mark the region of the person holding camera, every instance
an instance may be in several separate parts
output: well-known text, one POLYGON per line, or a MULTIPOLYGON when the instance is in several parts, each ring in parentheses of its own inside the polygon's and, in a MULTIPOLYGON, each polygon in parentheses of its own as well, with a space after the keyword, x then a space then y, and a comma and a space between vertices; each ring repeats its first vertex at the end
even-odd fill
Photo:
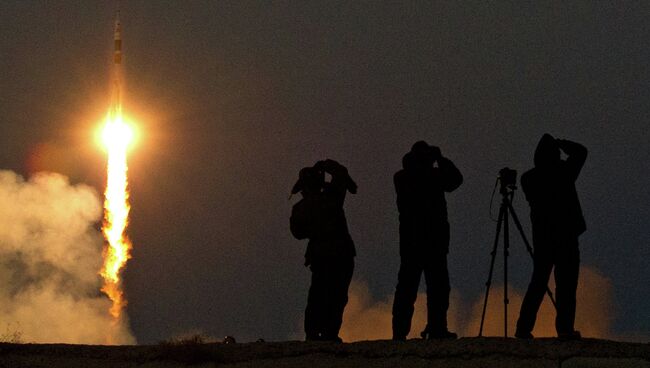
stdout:
POLYGON ((457 334, 447 331, 447 311, 449 304, 450 286, 447 265, 447 257, 449 246, 449 226, 444 192, 452 192, 462 184, 463 178, 461 173, 450 160, 442 156, 439 148, 418 140, 403 158, 403 169, 394 175, 394 183, 396 191, 399 215, 400 255, 400 266, 392 313, 393 340, 405 341, 411 329, 411 323, 421 275, 424 273, 427 289, 427 311, 428 323, 421 336, 427 339, 456 338, 457 334))
POLYGON ((354 269, 355 245, 349 233, 343 206, 346 192, 356 193, 357 187, 344 166, 333 160, 329 159, 317 162, 313 167, 300 169, 299 178, 292 190, 292 195, 300 192, 303 198, 293 206, 290 221, 290 230, 296 239, 309 239, 305 256, 305 266, 310 266, 312 277, 305 314, 304 327, 307 341, 341 341, 338 335, 342 322, 343 312, 348 300, 348 290, 354 269), (331 175, 331 182, 325 182, 325 173, 331 175))
POLYGON ((537 313, 546 291, 551 271, 554 269, 556 288, 556 302, 557 312, 555 324, 558 337, 566 339, 580 339, 580 333, 574 329, 576 302, 576 294, 579 271, 579 254, 578 237, 587 229, 577 194, 575 183, 585 162, 587 155, 587 149, 578 143, 554 138, 546 133, 541 139, 536 149, 534 157, 535 167, 522 175, 521 184, 530 208, 533 235, 534 257, 534 266, 532 278, 522 304, 515 337, 527 339, 533 338, 532 332, 535 322, 537 313), (568 155, 565 160, 561 160, 561 151, 568 155))

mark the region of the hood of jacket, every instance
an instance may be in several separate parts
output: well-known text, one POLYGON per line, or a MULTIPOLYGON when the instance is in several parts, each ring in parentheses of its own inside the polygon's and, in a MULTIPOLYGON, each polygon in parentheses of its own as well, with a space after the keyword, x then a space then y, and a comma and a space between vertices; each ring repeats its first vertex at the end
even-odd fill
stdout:
POLYGON ((545 168, 555 166, 560 160, 560 150, 557 141, 549 134, 544 134, 540 140, 535 151, 534 157, 534 161, 535 167, 545 168))

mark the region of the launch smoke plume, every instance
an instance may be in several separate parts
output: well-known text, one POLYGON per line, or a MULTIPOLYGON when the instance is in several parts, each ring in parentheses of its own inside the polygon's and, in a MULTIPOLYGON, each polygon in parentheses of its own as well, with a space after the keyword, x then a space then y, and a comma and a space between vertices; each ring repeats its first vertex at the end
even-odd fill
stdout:
MULTIPOLYGON (((365 282, 353 281, 349 291, 349 301, 345 311, 343 325, 339 335, 345 342, 356 341, 386 339, 390 339, 392 335, 392 308, 393 300, 392 296, 383 301, 374 301, 365 282)), ((419 338, 427 323, 426 308, 426 293, 419 293, 415 305, 415 310, 412 320, 412 327, 408 338, 419 338)), ((451 306, 448 315, 449 330, 457 330, 459 315, 459 310, 453 306, 460 306, 460 299, 454 290, 449 297, 451 306)))
MULTIPOLYGON (((366 284, 355 280, 350 287, 349 302, 345 311, 343 325, 339 336, 345 341, 354 341, 384 339, 390 339, 392 335, 392 296, 383 301, 374 301, 366 284)), ((610 280, 591 267, 583 266, 581 269, 577 297, 576 328, 586 337, 603 338, 613 338, 610 328, 613 318, 612 286, 610 280)), ((470 302, 461 299, 456 292, 452 290, 448 315, 449 330, 457 332, 461 336, 470 337, 478 334, 483 302, 483 294, 470 302)), ((493 286, 490 296, 484 329, 484 336, 503 336, 503 287, 493 286)), ((557 336, 554 325, 555 311, 549 301, 545 300, 540 309, 533 334, 537 337, 546 337, 557 336)), ((410 338, 417 338, 426 325, 426 294, 422 291, 418 296, 415 307, 410 338)), ((525 290, 509 289, 509 336, 513 336, 521 304, 525 290)), ((554 284, 549 285, 554 291, 554 284)))
POLYGON ((53 342, 99 344, 106 343, 107 330, 114 331, 115 344, 135 343, 135 339, 124 321, 122 325, 114 326, 114 321, 106 312, 112 303, 100 292, 101 282, 98 272, 102 265, 101 253, 103 241, 101 234, 94 226, 102 219, 102 206, 95 189, 84 185, 71 185, 63 175, 49 173, 38 173, 27 181, 11 171, 0 171, 0 314, 2 323, 21 333, 21 339, 25 342, 53 342))
MULTIPOLYGON (((605 277, 592 267, 582 266, 580 272, 580 278, 576 296, 577 302, 575 327, 586 337, 603 338, 613 338, 610 328, 614 315, 612 287, 610 280, 605 277)), ((490 303, 487 310, 486 324, 484 328, 484 336, 503 336, 503 287, 496 287, 490 295, 490 303)), ((532 334, 536 337, 552 337, 557 336, 555 328, 555 310, 546 296, 538 313, 538 318, 532 334)), ((525 290, 509 290, 510 310, 508 318, 509 336, 514 336, 516 324, 525 290)), ((482 299, 473 303, 472 310, 472 318, 467 326, 469 335, 476 334, 479 330, 482 302, 482 299)), ((555 286, 551 277, 550 289, 555 291, 555 286)))

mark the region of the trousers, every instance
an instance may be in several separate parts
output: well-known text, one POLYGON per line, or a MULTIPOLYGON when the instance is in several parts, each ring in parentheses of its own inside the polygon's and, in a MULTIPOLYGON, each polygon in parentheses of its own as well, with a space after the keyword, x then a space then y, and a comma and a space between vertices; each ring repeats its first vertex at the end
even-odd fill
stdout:
POLYGON ((560 243, 535 245, 533 274, 521 307, 520 314, 517 324, 517 332, 529 333, 533 330, 536 320, 537 313, 542 302, 546 291, 551 272, 553 269, 556 285, 556 303, 557 311, 555 323, 557 334, 574 332, 574 327, 576 307, 576 294, 579 276, 579 270, 580 258, 577 238, 570 237, 560 243))
POLYGON ((336 340, 341 327, 344 309, 348 301, 348 291, 354 268, 354 260, 352 256, 338 258, 318 259, 312 260, 310 267, 312 274, 305 315, 304 328, 308 340, 336 340))
POLYGON ((440 252, 435 254, 411 254, 407 255, 402 254, 393 306, 393 314, 392 325, 394 338, 406 338, 410 332, 415 303, 422 273, 424 273, 427 290, 427 317, 428 321, 426 330, 433 333, 441 331, 447 331, 447 312, 449 304, 450 285, 447 264, 447 254, 440 252))

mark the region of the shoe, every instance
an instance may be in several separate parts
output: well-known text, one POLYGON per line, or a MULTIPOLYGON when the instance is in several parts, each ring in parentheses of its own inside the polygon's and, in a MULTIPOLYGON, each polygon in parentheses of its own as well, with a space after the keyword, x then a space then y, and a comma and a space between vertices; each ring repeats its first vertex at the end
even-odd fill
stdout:
POLYGON ((444 331, 432 332, 423 332, 422 337, 427 340, 431 340, 450 339, 457 339, 457 334, 446 330, 442 330, 444 331))
POLYGON ((321 341, 323 340, 319 334, 308 334, 306 337, 305 341, 321 341))
POLYGON ((339 343, 342 343, 343 341, 340 337, 336 336, 334 337, 324 337, 320 340, 322 341, 331 342, 339 343))
POLYGON ((515 337, 519 339, 532 339, 535 337, 529 332, 518 331, 515 333, 515 337))
POLYGON ((395 341, 405 342, 407 340, 406 336, 393 336, 392 340, 395 341))
POLYGON ((581 338, 581 334, 578 330, 574 330, 569 332, 564 332, 558 333, 558 339, 563 340, 580 340, 581 338))

